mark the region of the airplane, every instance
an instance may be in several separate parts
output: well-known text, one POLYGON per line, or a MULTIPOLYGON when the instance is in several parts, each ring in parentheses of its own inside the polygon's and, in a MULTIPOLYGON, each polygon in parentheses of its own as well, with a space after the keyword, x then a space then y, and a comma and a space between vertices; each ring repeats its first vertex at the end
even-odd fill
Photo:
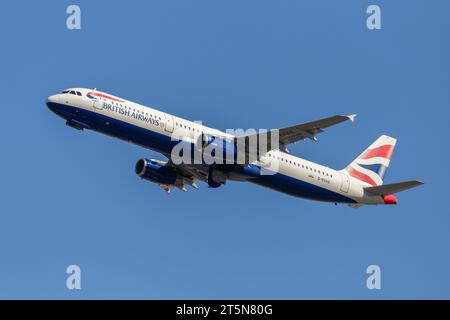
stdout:
MULTIPOLYGON (((345 168, 337 170, 291 155, 286 145, 307 139, 317 141, 316 135, 329 127, 348 120, 354 122, 356 115, 338 115, 289 127, 278 129, 276 143, 267 142, 265 149, 259 146, 253 149, 242 147, 242 141, 249 141, 253 138, 262 140, 262 135, 257 132, 240 137, 145 106, 95 89, 81 88, 69 88, 47 98, 46 104, 51 111, 65 120, 67 125, 78 130, 91 130, 130 142, 165 155, 168 160, 147 159, 143 158, 138 160, 135 166, 135 172, 140 178, 155 183, 169 194, 174 187, 187 192, 186 185, 198 189, 197 181, 203 181, 211 188, 217 188, 225 184, 227 180, 249 182, 300 198, 338 204, 346 204, 354 208, 366 205, 390 205, 397 204, 395 193, 421 185, 423 182, 415 180, 383 185, 383 179, 390 162, 397 140, 386 135, 382 135, 377 139, 345 168), (201 158, 199 162, 185 161, 180 163, 173 160, 173 149, 181 144, 195 154, 202 154, 209 146, 222 147, 217 156, 222 157, 222 150, 243 150, 244 156, 239 163, 234 155, 231 162, 208 162, 201 158), (271 169, 273 163, 276 163, 276 170, 271 169)), ((192 154, 186 157, 192 160, 192 154)))

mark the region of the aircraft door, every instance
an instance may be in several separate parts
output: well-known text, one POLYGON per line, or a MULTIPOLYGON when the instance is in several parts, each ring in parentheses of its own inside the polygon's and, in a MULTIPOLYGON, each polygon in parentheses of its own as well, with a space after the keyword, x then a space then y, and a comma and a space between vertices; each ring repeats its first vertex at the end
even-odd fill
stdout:
POLYGON ((348 192, 349 188, 350 181, 348 176, 347 174, 341 173, 341 185, 340 190, 346 193, 348 192))
POLYGON ((87 98, 89 98, 92 102, 92 107, 94 111, 98 110, 102 110, 103 108, 103 104, 100 98, 100 97, 96 96, 95 89, 94 90, 88 93, 87 94, 87 98))
POLYGON ((102 110, 103 108, 102 101, 99 100, 101 99, 96 99, 94 100, 93 101, 93 106, 94 110, 102 110))
POLYGON ((174 129, 174 123, 172 115, 164 114, 165 120, 165 125, 164 127, 165 131, 172 133, 174 129))

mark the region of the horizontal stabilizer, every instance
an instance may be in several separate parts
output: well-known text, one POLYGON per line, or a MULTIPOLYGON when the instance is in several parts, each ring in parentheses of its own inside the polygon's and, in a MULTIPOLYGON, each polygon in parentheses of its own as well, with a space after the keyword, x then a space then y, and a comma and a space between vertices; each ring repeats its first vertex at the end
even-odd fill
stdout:
POLYGON ((374 195, 378 195, 382 196, 389 195, 405 190, 418 186, 423 184, 423 182, 416 180, 411 180, 413 181, 409 181, 397 183, 381 185, 380 186, 368 187, 364 188, 365 191, 370 194, 374 195))

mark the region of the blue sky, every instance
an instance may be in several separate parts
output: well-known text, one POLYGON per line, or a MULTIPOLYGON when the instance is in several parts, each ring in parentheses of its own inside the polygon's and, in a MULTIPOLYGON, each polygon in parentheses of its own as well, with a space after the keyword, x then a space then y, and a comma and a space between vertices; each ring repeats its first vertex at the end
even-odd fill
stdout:
POLYGON ((448 1, 206 1, 160 1, 72 1, 8 2, 3 4, 0 31, 2 40, 0 84, 3 89, 3 107, 1 131, 0 298, 159 298, 260 298, 269 299, 338 298, 450 298, 450 213, 448 207, 449 151, 448 147, 449 89, 450 82, 448 1), (351 208, 301 200, 252 185, 232 182, 215 191, 202 184, 200 189, 168 196, 154 185, 139 180, 132 169, 138 157, 161 157, 153 152, 91 132, 78 132, 68 127, 45 107, 46 97, 66 87, 92 87, 193 120, 202 120, 206 125, 219 128, 277 128, 336 114, 358 113, 357 123, 337 125, 320 135, 318 143, 307 141, 291 147, 293 154, 336 168, 342 168, 381 134, 389 134, 399 139, 385 182, 422 179, 426 185, 400 194, 398 206, 351 208), (82 290, 68 291, 65 286, 67 265, 78 264, 82 271, 82 290), (82 30, 66 30, 66 7, 72 3, 82 7, 82 30), (366 289, 366 268, 373 263, 382 267, 382 290, 366 289), (366 28, 367 5, 378 4, 382 11, 382 30, 370 31, 366 28))

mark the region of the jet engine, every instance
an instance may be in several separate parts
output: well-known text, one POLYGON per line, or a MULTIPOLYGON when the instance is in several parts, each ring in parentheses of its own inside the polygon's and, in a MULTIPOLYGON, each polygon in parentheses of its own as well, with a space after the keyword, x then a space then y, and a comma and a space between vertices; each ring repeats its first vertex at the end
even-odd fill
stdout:
POLYGON ((199 189, 193 178, 189 177, 179 174, 175 168, 171 166, 166 166, 167 162, 159 160, 150 159, 139 159, 135 166, 135 173, 141 178, 145 180, 150 181, 155 183, 169 193, 175 187, 183 191, 187 191, 185 184, 191 186, 196 189, 199 189))
POLYGON ((161 184, 170 185, 174 184, 177 180, 177 173, 173 168, 165 166, 160 162, 155 160, 141 159, 137 161, 135 167, 135 171, 137 175, 143 179, 156 183, 161 184))

